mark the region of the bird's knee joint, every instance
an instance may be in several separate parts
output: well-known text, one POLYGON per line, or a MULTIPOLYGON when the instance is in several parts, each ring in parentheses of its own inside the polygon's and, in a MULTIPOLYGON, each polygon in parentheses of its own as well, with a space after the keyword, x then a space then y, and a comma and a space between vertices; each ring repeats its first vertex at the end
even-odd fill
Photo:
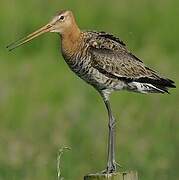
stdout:
POLYGON ((115 120, 114 120, 110 122, 109 123, 108 125, 109 129, 113 129, 114 128, 116 124, 115 120))

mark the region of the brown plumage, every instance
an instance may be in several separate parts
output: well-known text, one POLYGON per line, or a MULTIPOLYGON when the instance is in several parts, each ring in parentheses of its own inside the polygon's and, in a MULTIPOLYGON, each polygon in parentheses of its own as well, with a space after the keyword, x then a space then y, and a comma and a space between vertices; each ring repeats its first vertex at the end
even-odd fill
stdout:
POLYGON ((108 112, 109 118, 109 128, 108 151, 108 159, 106 171, 108 173, 116 171, 115 153, 114 149, 115 139, 114 131, 115 121, 111 109, 109 101, 109 96, 112 91, 119 90, 126 90, 144 93, 163 93, 168 92, 168 88, 174 88, 175 86, 173 81, 167 78, 162 77, 153 70, 145 66, 143 62, 129 51, 128 51, 124 42, 111 34, 103 32, 87 31, 81 31, 79 28, 71 11, 61 11, 46 25, 33 33, 22 39, 13 43, 8 46, 9 50, 11 50, 21 45, 46 32, 55 32, 61 34, 61 50, 64 58, 71 70, 88 83, 92 85, 102 96, 108 112))

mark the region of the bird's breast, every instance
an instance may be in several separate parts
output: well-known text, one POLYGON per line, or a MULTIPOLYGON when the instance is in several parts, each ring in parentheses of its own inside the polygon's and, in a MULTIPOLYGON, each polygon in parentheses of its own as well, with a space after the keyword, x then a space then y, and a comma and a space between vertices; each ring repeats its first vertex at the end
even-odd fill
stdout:
POLYGON ((67 55, 63 55, 66 62, 71 70, 80 77, 83 78, 87 75, 91 73, 90 70, 92 68, 91 66, 90 57, 81 56, 81 53, 77 53, 79 54, 75 54, 75 56, 68 57, 67 55))
POLYGON ((75 74, 86 82, 94 87, 99 90, 102 89, 109 88, 110 86, 112 87, 113 80, 110 79, 103 74, 98 71, 97 69, 92 66, 91 62, 91 58, 90 56, 86 57, 82 57, 79 55, 77 55, 74 59, 70 59, 70 60, 65 57, 64 58, 69 67, 75 74))

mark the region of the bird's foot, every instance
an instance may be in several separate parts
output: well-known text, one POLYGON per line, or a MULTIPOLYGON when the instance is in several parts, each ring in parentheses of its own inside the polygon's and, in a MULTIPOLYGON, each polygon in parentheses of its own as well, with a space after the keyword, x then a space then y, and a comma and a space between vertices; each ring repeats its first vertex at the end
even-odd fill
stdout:
POLYGON ((114 166, 110 166, 112 167, 107 167, 106 169, 102 171, 102 174, 109 174, 117 172, 116 171, 116 167, 114 166))
POLYGON ((120 168, 122 168, 122 165, 116 162, 115 161, 115 165, 120 168))
POLYGON ((117 167, 122 168, 122 166, 118 163, 114 161, 113 163, 109 163, 106 169, 101 172, 104 174, 108 174, 115 173, 117 169, 117 167))

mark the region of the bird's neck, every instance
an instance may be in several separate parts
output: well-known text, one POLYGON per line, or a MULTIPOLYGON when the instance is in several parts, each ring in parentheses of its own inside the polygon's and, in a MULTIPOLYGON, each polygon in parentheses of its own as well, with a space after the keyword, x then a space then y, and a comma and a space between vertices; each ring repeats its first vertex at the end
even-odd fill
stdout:
POLYGON ((77 25, 76 24, 74 25, 70 28, 69 28, 61 35, 62 39, 62 50, 63 54, 64 54, 69 57, 71 57, 74 53, 75 55, 75 51, 78 49, 79 39, 80 41, 81 32, 77 25))

